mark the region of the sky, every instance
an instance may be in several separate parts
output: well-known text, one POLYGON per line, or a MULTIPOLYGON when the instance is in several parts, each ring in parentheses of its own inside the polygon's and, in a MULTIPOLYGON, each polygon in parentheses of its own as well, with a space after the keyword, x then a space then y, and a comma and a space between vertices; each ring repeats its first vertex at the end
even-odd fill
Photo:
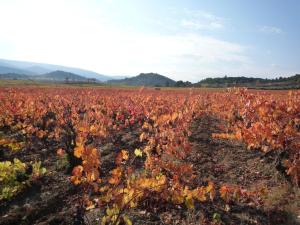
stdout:
POLYGON ((91 70, 106 75, 122 75, 133 76, 143 72, 155 72, 177 80, 187 80, 195 82, 207 77, 238 76, 267 77, 289 76, 300 72, 300 0, 182 0, 40 0, 0 0, 0 58, 62 65, 91 70))

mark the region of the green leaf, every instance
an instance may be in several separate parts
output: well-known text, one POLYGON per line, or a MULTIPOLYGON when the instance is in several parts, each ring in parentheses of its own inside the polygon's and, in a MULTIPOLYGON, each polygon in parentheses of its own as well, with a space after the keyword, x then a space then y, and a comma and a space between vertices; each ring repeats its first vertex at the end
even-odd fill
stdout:
POLYGON ((42 175, 46 173, 47 172, 46 168, 42 167, 44 168, 41 168, 41 173, 42 175))
POLYGON ((218 222, 222 221, 221 220, 221 215, 218 213, 214 213, 213 216, 213 220, 217 221, 218 222))

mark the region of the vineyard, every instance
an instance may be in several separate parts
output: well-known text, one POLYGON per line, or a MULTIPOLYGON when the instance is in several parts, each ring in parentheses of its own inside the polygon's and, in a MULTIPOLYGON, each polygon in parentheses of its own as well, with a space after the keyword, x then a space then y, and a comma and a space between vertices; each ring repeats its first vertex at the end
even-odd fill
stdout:
POLYGON ((300 91, 255 91, 244 89, 212 90, 208 89, 168 89, 164 90, 147 88, 131 89, 111 88, 33 87, 3 88, 0 92, 0 224, 110 224, 114 225, 129 224, 300 224, 300 91))

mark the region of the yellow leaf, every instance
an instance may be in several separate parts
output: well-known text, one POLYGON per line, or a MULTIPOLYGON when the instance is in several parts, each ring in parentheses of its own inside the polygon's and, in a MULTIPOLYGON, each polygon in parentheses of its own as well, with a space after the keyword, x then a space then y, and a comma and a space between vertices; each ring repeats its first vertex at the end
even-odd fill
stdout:
POLYGON ((188 209, 194 209, 194 201, 192 197, 193 196, 188 195, 185 200, 185 205, 186 205, 188 209))
POLYGON ((126 215, 123 216, 124 221, 126 224, 127 225, 132 225, 132 223, 128 216, 126 215))
POLYGON ((135 149, 134 153, 136 157, 142 157, 142 151, 139 149, 135 149))
POLYGON ((109 206, 106 210, 106 214, 110 217, 114 215, 114 213, 113 209, 110 209, 109 206))
POLYGON ((103 216, 101 221, 101 225, 106 225, 107 219, 108 217, 107 216, 103 216))
POLYGON ((207 187, 206 188, 207 193, 211 194, 210 195, 210 199, 213 200, 215 197, 215 192, 214 183, 210 182, 209 182, 207 187))

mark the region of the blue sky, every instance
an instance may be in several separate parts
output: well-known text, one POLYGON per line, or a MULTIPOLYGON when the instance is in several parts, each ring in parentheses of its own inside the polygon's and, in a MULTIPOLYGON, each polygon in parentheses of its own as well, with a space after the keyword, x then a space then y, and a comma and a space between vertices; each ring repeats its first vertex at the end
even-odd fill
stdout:
POLYGON ((187 0, 183 1, 167 0, 162 1, 154 0, 88 0, 43 0, 0 0, 0 58, 50 63, 83 68, 107 75, 136 75, 142 72, 156 72, 178 80, 198 81, 206 77, 229 76, 246 76, 265 77, 288 76, 300 72, 300 28, 300 1, 294 0, 253 0, 249 1, 225 0, 187 0))

